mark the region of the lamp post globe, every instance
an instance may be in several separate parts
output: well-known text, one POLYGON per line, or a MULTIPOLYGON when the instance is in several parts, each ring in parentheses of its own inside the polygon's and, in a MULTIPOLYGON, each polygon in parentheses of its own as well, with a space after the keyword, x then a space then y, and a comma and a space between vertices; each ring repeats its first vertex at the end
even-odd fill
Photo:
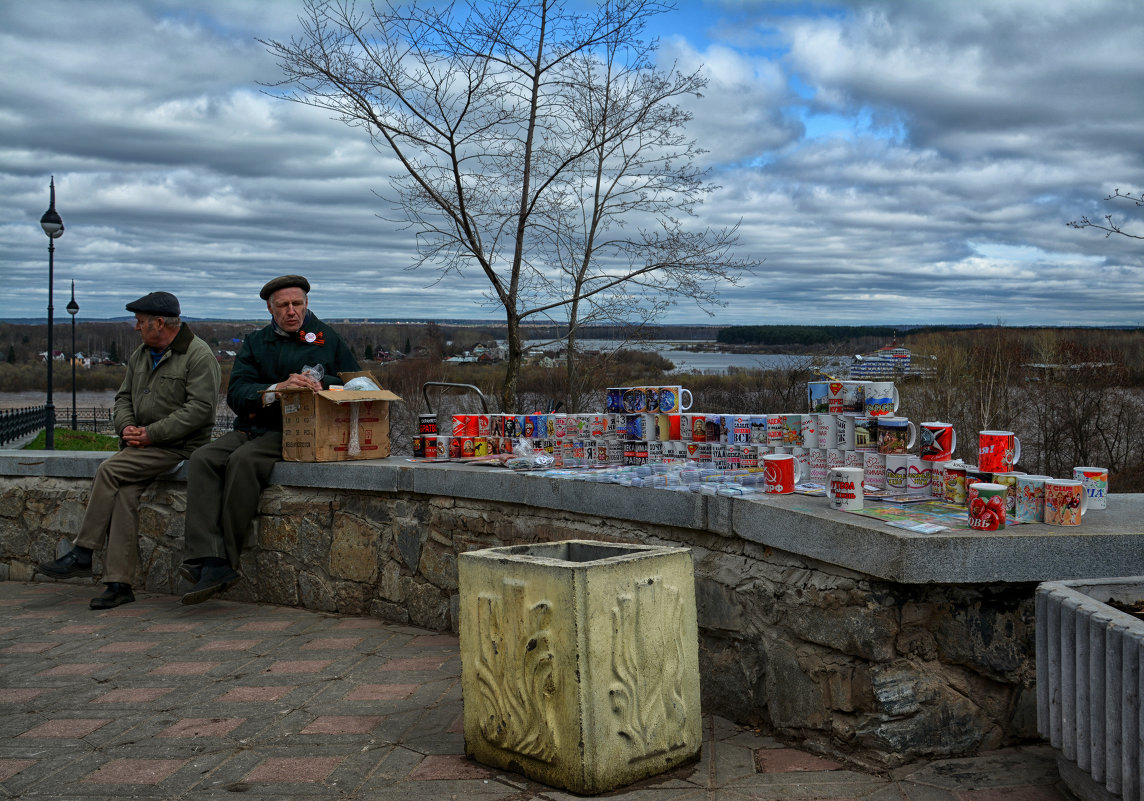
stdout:
POLYGON ((45 449, 54 449, 54 435, 55 413, 53 398, 53 362, 54 358, 53 327, 54 241, 64 233, 63 221, 55 208, 55 197, 54 176, 52 176, 50 186, 50 207, 41 217, 40 224, 44 232, 49 238, 49 270, 48 321, 47 384, 47 400, 45 410, 45 449))
POLYGON ((71 315, 72 324, 71 363, 72 380, 71 428, 74 432, 78 430, 76 400, 76 316, 79 310, 79 306, 75 298, 74 280, 71 280, 71 298, 66 307, 67 312, 71 315))

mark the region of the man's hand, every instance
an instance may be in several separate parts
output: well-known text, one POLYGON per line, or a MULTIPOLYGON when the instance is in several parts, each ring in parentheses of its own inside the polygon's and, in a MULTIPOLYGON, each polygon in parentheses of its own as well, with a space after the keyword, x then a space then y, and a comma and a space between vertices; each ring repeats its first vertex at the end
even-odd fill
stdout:
POLYGON ((145 427, 139 426, 126 426, 123 430, 121 436, 125 443, 130 447, 145 447, 150 446, 152 442, 145 427))
POLYGON ((309 389, 316 392, 322 390, 321 382, 315 380, 307 375, 301 374, 291 374, 287 380, 277 383, 277 389, 309 389))

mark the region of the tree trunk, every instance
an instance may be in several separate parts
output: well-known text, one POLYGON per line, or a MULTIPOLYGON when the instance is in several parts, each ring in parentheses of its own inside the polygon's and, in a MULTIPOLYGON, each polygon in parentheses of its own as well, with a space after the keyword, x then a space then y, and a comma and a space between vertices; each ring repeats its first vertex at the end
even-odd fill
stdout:
POLYGON ((523 357, 523 350, 519 317, 511 313, 506 315, 507 331, 508 356, 503 389, 501 398, 502 412, 507 413, 516 413, 518 403, 517 392, 519 375, 523 357))
POLYGON ((580 413, 580 393, 578 383, 576 351, 575 351, 579 297, 575 297, 569 307, 569 325, 566 342, 566 403, 569 413, 580 413))

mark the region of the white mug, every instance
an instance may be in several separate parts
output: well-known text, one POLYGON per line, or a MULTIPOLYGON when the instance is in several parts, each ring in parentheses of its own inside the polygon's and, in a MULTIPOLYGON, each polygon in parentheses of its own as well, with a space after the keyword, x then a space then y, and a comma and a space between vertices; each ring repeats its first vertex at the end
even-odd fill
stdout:
POLYGON ((905 493, 908 488, 908 469, 910 456, 906 454, 885 454, 886 476, 886 485, 888 490, 895 493, 905 493))
POLYGON ((658 411, 666 413, 678 413, 690 409, 692 405, 692 394, 689 390, 677 385, 672 386, 662 386, 658 387, 659 402, 658 411))
POLYGON ((931 463, 922 459, 918 456, 910 455, 907 462, 907 492, 912 495, 928 495, 931 491, 930 485, 932 480, 931 463))
POLYGON ((1088 509, 1098 510, 1107 508, 1108 480, 1108 468, 1087 466, 1073 467, 1073 478, 1084 485, 1088 498, 1088 509))
POLYGON ((816 415, 816 427, 818 435, 818 447, 825 449, 838 448, 838 433, 837 416, 829 413, 821 413, 816 415))
POLYGON ((869 416, 889 416, 894 414, 899 410, 900 398, 896 385, 889 381, 875 381, 873 382, 864 382, 864 404, 865 414, 869 416))
POLYGON ((860 452, 863 458, 864 480, 869 486, 875 489, 886 489, 886 455, 875 452, 860 452))
POLYGON ((890 454, 904 454, 914 447, 916 439, 916 428, 913 422, 903 417, 883 416, 878 419, 877 431, 878 445, 879 452, 890 454))
POLYGON ((827 488, 827 494, 832 508, 844 511, 855 511, 863 509, 863 469, 856 467, 835 468, 829 472, 827 488))
POLYGON ((825 483, 828 477, 827 460, 827 449, 819 448, 810 449, 809 458, 809 480, 816 483, 825 483))

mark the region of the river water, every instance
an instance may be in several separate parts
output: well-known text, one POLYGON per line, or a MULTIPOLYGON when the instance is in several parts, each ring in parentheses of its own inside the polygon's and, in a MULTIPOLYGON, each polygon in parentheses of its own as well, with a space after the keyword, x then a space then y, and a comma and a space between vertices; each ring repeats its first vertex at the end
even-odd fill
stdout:
MULTIPOLYGON (((611 351, 620 348, 631 350, 653 351, 675 364, 672 374, 700 373, 705 374, 726 374, 729 368, 762 370, 783 369, 804 365, 811 357, 804 355, 757 353, 729 353, 683 349, 689 346, 712 345, 711 341, 659 341, 624 343, 613 340, 586 339, 577 341, 577 349, 587 351, 611 351)), ((533 348, 544 350, 557 349, 557 345, 547 345, 538 339, 525 342, 526 349, 533 348)), ((845 359, 845 364, 849 366, 850 360, 845 359)))
MULTIPOLYGON (((691 373, 710 374, 726 374, 729 368, 762 370, 791 368, 804 365, 810 357, 803 355, 730 353, 683 350, 682 346, 710 344, 706 342, 655 341, 623 344, 624 349, 654 351, 674 364, 673 376, 691 373)), ((45 401, 44 390, 19 392, 0 392, 0 410, 42 405, 45 401)), ((115 391, 84 392, 77 392, 77 409, 94 407, 111 408, 115 391)), ((613 340, 581 340, 577 346, 584 350, 613 350, 622 345, 613 340)), ((57 390, 52 398, 58 410, 71 407, 71 392, 57 390)), ((526 348, 535 348, 544 344, 538 341, 525 342, 526 348)))

